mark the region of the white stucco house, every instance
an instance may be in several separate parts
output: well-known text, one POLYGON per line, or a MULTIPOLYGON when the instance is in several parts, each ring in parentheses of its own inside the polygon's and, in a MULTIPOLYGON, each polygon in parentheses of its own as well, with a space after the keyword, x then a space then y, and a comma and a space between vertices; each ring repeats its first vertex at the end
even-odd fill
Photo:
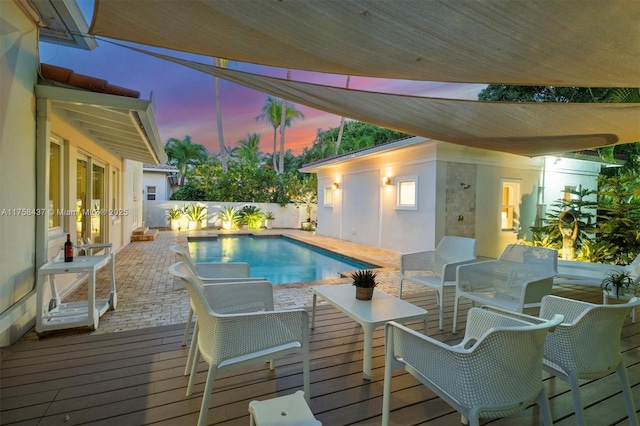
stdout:
MULTIPOLYGON (((90 76, 76 74, 70 69, 40 65, 38 41, 58 43, 90 50, 96 47, 95 41, 71 34, 87 34, 87 24, 74 0, 2 1, 0 23, 3 50, 0 61, 0 229, 0 346, 10 345, 33 326, 36 309, 35 285, 38 268, 54 255, 70 233, 73 241, 88 237, 94 242, 110 242, 116 251, 128 244, 132 231, 142 224, 142 163, 160 164, 166 161, 151 101, 139 99, 139 93, 90 76), (67 33, 45 30, 44 26, 61 29, 67 33), (93 213, 77 215, 77 211, 91 209, 93 213)), ((58 280, 58 288, 63 296, 80 282, 72 277, 58 280)))
POLYGON ((175 190, 179 189, 178 180, 178 171, 177 167, 164 164, 154 165, 156 164, 143 163, 143 196, 145 201, 168 201, 175 190))
POLYGON ((531 238, 530 227, 543 217, 547 206, 556 200, 570 195, 564 191, 579 188, 596 189, 596 178, 605 164, 596 157, 572 154, 561 157, 547 156, 533 158, 461 146, 419 137, 411 137, 306 165, 300 171, 318 174, 318 223, 316 233, 404 253, 433 249, 444 235, 452 235, 477 238, 477 255, 497 258, 506 245, 526 237, 531 238))

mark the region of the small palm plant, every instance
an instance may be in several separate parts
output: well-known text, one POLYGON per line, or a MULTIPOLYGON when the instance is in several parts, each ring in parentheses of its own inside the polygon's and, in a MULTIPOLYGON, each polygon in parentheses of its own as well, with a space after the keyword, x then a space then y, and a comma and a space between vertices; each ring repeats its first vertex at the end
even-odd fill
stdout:
POLYGON ((377 272, 370 270, 360 270, 352 273, 351 277, 353 281, 353 284, 356 288, 356 298, 360 300, 369 300, 372 298, 374 289, 378 283, 376 282, 377 272))
POLYGON ((237 227, 237 223, 239 219, 238 212, 234 206, 223 206, 218 213, 218 216, 222 223, 222 229, 229 230, 237 227))
POLYGON ((207 217, 206 207, 202 205, 198 204, 193 204, 188 207, 186 214, 189 220, 189 229, 191 230, 196 229, 200 229, 201 223, 208 218, 207 217))
POLYGON ((601 284, 601 289, 608 291, 615 289, 616 298, 618 298, 620 293, 620 289, 623 288, 623 295, 626 290, 631 290, 635 294, 637 290, 637 285, 634 281, 629 272, 624 271, 620 272, 614 271, 610 271, 603 280, 601 284))
POLYGON ((263 222, 264 216, 261 210, 258 206, 244 205, 239 212, 240 220, 241 225, 247 225, 248 229, 260 229, 263 222))

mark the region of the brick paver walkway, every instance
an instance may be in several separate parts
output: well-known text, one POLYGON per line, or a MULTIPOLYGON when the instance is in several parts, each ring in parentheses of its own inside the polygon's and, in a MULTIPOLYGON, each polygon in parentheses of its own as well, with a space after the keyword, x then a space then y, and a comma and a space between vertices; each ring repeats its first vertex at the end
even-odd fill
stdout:
MULTIPOLYGON (((188 235, 214 235, 218 232, 205 230, 203 231, 161 231, 155 241, 141 242, 133 242, 122 248, 116 255, 116 280, 118 303, 116 310, 108 311, 100 318, 99 328, 91 334, 98 334, 173 324, 185 323, 189 310, 188 294, 179 281, 169 274, 168 267, 176 261, 175 255, 169 250, 170 246, 177 243, 186 244, 188 235)), ((383 266, 379 273, 379 289, 396 296, 398 289, 398 271, 400 254, 302 231, 288 229, 283 230, 260 231, 260 233, 272 233, 286 235, 352 257, 383 266)), ((276 309, 283 309, 295 307, 310 307, 312 296, 309 286, 328 283, 350 282, 348 278, 337 278, 332 280, 280 285, 274 286, 274 296, 276 309)), ((97 298, 108 298, 109 286, 108 268, 104 268, 97 274, 97 298)), ((66 301, 87 300, 87 285, 81 285, 66 301)), ((88 329, 75 329, 62 332, 53 332, 48 334, 55 335, 71 333, 89 333, 88 329)), ((408 294, 414 291, 424 291, 407 283, 402 291, 408 294)), ((37 339, 34 330, 26 335, 24 339, 31 340, 37 339)))

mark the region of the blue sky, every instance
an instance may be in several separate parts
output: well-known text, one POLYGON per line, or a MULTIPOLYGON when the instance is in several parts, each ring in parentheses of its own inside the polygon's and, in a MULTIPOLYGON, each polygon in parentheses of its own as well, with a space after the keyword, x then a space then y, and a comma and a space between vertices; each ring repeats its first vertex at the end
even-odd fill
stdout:
MULTIPOLYGON (((46 43, 40 43, 40 62, 70 68, 75 72, 107 80, 112 84, 140 91, 142 99, 152 99, 162 141, 166 142, 170 138, 182 139, 189 134, 195 143, 203 144, 210 152, 218 152, 218 144, 213 77, 196 71, 99 40, 99 47, 90 52, 46 43)), ((232 83, 221 80, 221 104, 225 145, 232 146, 252 132, 261 135, 261 150, 268 153, 272 147, 272 127, 255 119, 259 115, 267 97, 266 94, 232 83)), ((411 95, 461 99, 477 99, 477 94, 484 85, 390 80, 359 77, 351 77, 350 88, 411 95)), ((305 146, 311 147, 318 129, 326 130, 339 126, 340 117, 301 105, 296 105, 306 118, 294 122, 286 132, 286 146, 298 155, 305 146)), ((346 76, 340 76, 292 70, 291 79, 344 87, 346 76)), ((286 78, 286 70, 229 61, 228 68, 286 78)), ((93 0, 76 0, 90 25, 93 8, 93 0)), ((169 51, 163 53, 211 64, 214 59, 205 57, 169 51)))

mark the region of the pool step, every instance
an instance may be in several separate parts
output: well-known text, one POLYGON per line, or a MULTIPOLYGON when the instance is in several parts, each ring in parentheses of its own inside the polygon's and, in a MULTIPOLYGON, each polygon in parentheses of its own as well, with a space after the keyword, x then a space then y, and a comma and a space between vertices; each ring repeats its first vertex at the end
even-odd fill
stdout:
POLYGON ((132 242, 139 241, 154 241, 159 234, 159 229, 150 229, 147 227, 139 227, 133 231, 131 239, 132 242))

